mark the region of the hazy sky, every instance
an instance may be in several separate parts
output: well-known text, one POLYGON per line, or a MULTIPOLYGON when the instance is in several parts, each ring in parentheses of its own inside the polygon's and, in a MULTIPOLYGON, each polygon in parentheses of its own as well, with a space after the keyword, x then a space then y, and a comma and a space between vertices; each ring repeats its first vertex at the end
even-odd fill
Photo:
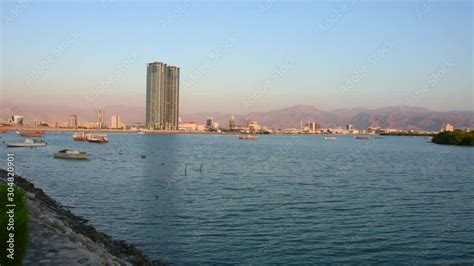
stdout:
POLYGON ((184 113, 207 111, 242 113, 250 111, 275 109, 298 104, 311 104, 326 110, 347 107, 377 107, 398 105, 421 106, 439 110, 473 110, 473 5, 471 1, 458 2, 452 1, 310 1, 288 2, 267 0, 263 1, 210 2, 202 1, 158 2, 153 1, 135 2, 109 0, 64 2, 58 1, 45 2, 21 1, 2 2, 2 78, 1 98, 10 101, 92 106, 114 104, 145 105, 146 62, 161 61, 181 67, 181 109, 184 113))

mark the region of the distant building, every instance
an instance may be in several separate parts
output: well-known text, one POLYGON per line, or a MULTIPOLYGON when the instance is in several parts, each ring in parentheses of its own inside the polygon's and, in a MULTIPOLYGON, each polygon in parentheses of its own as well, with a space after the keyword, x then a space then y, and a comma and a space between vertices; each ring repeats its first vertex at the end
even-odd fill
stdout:
POLYGON ((192 132, 197 130, 197 124, 194 122, 180 122, 179 125, 179 130, 182 131, 188 132, 192 132))
POLYGON ((11 122, 15 124, 19 124, 17 125, 23 124, 23 120, 24 120, 23 116, 15 115, 14 114, 11 118, 11 122))
POLYGON ((114 115, 113 117, 112 115, 111 122, 111 127, 112 129, 116 129, 123 128, 123 125, 120 120, 120 116, 118 115, 114 115))
POLYGON ((231 116, 229 122, 229 129, 232 130, 236 128, 236 121, 234 117, 235 116, 231 116))
POLYGON ((441 130, 443 132, 450 132, 454 131, 454 126, 448 123, 444 124, 441 130))
POLYGON ((260 131, 261 127, 258 123, 257 121, 253 120, 247 120, 245 125, 248 129, 251 132, 255 132, 260 131))
POLYGON ((68 119, 67 127, 70 128, 77 128, 78 124, 77 119, 77 115, 73 114, 74 115, 70 115, 68 119))
POLYGON ((160 62, 154 62, 147 65, 147 76, 146 99, 146 123, 148 127, 153 127, 154 129, 177 130, 179 126, 179 91, 180 69, 175 66, 168 66, 167 64, 160 62))
POLYGON ((321 129, 319 128, 321 128, 319 123, 311 122, 307 122, 305 126, 308 130, 308 131, 312 132, 316 132, 317 131, 321 129))
POLYGON ((214 123, 214 119, 212 117, 208 117, 210 118, 207 118, 206 122, 206 126, 209 127, 213 127, 214 123))
POLYGON ((353 130, 353 126, 351 124, 347 124, 346 126, 346 130, 351 131, 353 130))
POLYGON ((104 124, 105 118, 105 112, 103 108, 99 108, 95 110, 94 117, 94 121, 99 129, 105 127, 105 122, 104 124))

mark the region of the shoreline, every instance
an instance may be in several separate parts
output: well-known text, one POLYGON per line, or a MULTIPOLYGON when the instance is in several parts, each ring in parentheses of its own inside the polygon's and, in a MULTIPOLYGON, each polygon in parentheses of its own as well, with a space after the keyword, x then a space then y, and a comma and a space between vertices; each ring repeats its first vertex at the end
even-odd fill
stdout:
MULTIPOLYGON (((27 252, 25 258, 25 264, 31 263, 48 264, 87 264, 138 265, 166 265, 165 262, 158 260, 150 260, 137 248, 133 245, 125 243, 125 241, 114 239, 110 236, 104 233, 98 231, 92 226, 87 224, 88 220, 78 216, 66 209, 58 202, 46 194, 42 189, 35 187, 35 185, 21 176, 15 175, 15 186, 24 190, 26 198, 30 220, 29 221, 29 240, 27 252)), ((4 169, 0 169, 0 182, 6 182, 7 173, 4 169)))
MULTIPOLYGON (((3 127, 4 131, 0 133, 16 132, 22 130, 43 131, 46 133, 63 133, 86 132, 121 134, 137 134, 140 130, 122 129, 87 129, 79 128, 75 129, 69 128, 59 128, 37 127, 20 127, 3 127)), ((404 132, 384 133, 377 134, 375 133, 348 133, 326 132, 303 132, 293 133, 274 132, 270 133, 253 133, 259 135, 331 135, 354 136, 358 135, 379 136, 411 136, 428 137, 438 134, 436 133, 408 133, 404 132)), ((241 135, 249 133, 233 132, 229 132, 225 131, 221 132, 205 131, 190 131, 168 130, 150 130, 148 131, 144 131, 145 135, 241 135)))

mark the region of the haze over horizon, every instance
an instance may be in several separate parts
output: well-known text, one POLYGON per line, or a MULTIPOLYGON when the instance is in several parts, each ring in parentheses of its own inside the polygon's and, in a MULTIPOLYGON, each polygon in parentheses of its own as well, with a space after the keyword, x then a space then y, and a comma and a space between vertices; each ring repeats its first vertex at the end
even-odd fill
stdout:
POLYGON ((438 111, 457 110, 473 110, 472 1, 430 2, 425 1, 393 2, 341 1, 334 2, 298 3, 265 1, 232 3, 177 1, 156 3, 151 2, 131 3, 119 1, 75 2, 10 2, 2 2, 2 88, 0 92, 1 103, 8 102, 76 106, 83 108, 112 105, 145 106, 146 64, 153 61, 161 61, 181 67, 181 113, 217 112, 243 114, 251 112, 275 110, 301 104, 313 105, 322 110, 362 107, 372 109, 390 106, 423 107, 438 111))

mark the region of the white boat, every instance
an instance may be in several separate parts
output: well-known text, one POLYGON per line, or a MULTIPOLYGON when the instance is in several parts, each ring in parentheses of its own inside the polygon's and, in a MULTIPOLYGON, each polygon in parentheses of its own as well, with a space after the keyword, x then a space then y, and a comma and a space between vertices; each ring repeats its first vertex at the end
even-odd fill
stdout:
POLYGON ((86 141, 92 143, 108 143, 109 140, 107 135, 105 134, 87 134, 87 136, 86 141))
POLYGON ((334 136, 327 136, 323 138, 326 140, 336 140, 336 137, 334 136))
POLYGON ((26 139, 25 140, 20 142, 12 141, 5 141, 5 143, 7 146, 8 147, 43 147, 47 146, 47 143, 42 140, 38 140, 26 139))
POLYGON ((55 153, 54 154, 54 158, 65 159, 82 160, 86 160, 88 159, 88 155, 87 152, 82 152, 74 150, 70 150, 66 149, 65 150, 61 150, 55 153))
POLYGON ((90 134, 86 132, 75 132, 73 135, 73 140, 78 141, 87 141, 87 136, 90 134))

